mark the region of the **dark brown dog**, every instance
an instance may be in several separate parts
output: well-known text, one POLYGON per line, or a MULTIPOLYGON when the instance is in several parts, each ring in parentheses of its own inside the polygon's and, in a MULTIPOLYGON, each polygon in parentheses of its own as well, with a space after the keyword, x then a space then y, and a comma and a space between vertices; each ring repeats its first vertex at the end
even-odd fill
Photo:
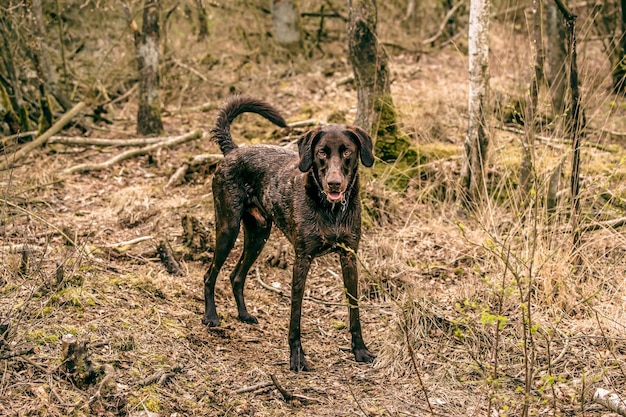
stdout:
POLYGON ((301 137, 298 142, 299 154, 278 146, 265 145, 237 147, 230 134, 230 125, 237 116, 246 112, 257 113, 277 125, 285 128, 285 121, 275 109, 263 101, 249 97, 236 97, 228 102, 220 111, 212 134, 226 157, 215 172, 213 184, 216 230, 215 258, 204 277, 205 311, 203 323, 211 327, 221 325, 215 306, 214 291, 217 276, 235 242, 242 223, 244 231, 244 246, 242 255, 230 277, 240 320, 247 323, 257 323, 257 319, 247 311, 243 291, 247 273, 261 251, 269 235, 272 223, 276 224, 295 247, 291 300, 291 314, 289 330, 290 368, 295 372, 308 369, 301 343, 301 308, 306 278, 314 257, 331 252, 339 253, 345 288, 349 303, 350 329, 352 337, 352 350, 357 362, 370 362, 375 358, 367 349, 362 337, 358 305, 358 281, 356 255, 361 233, 361 207, 359 193, 358 161, 369 167, 373 165, 372 140, 361 128, 334 125, 313 129, 301 137))

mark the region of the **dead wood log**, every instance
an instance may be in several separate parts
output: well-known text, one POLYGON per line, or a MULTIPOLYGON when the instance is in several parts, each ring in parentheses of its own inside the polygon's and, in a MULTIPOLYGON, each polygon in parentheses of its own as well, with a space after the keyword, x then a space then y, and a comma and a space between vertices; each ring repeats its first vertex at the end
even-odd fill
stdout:
POLYGON ((166 240, 162 240, 157 247, 157 252, 159 256, 161 261, 165 267, 168 273, 172 275, 177 275, 181 276, 185 274, 183 269, 180 265, 178 261, 174 256, 170 244, 166 240))
POLYGON ((8 351, 1 354, 0 355, 0 360, 10 359, 11 358, 19 356, 23 356, 32 354, 37 353, 37 348, 35 347, 28 347, 30 348, 26 348, 8 351))
POLYGON ((597 388, 594 394, 593 398, 593 402, 597 403, 618 414, 622 416, 626 416, 626 402, 620 398, 618 394, 614 393, 602 388, 597 388))
POLYGON ((27 244, 16 244, 14 245, 8 245, 0 246, 0 252, 12 254, 27 252, 44 252, 45 250, 43 247, 35 245, 27 244))
POLYGON ((28 143, 13 154, 8 156, 5 160, 0 161, 0 170, 5 170, 13 166, 13 164, 36 148, 41 146, 47 142, 49 138, 58 132, 78 114, 85 106, 85 102, 80 102, 65 114, 53 125, 41 135, 31 142, 28 143))
POLYGON ((85 172, 101 170, 108 168, 124 160, 147 154, 152 151, 166 147, 170 147, 193 140, 200 138, 203 134, 198 130, 194 131, 181 136, 171 138, 145 147, 124 152, 104 162, 92 164, 87 163, 74 166, 67 169, 62 172, 63 174, 67 175, 79 172, 85 172))

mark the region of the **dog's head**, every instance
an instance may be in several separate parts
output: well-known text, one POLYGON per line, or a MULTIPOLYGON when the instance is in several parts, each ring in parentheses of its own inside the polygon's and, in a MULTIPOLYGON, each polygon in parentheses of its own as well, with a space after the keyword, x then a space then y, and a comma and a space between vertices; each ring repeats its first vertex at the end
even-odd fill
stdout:
POLYGON ((374 158, 372 148, 372 139, 365 131, 358 127, 339 125, 329 125, 329 126, 313 129, 301 137, 298 142, 300 160, 299 168, 303 173, 313 169, 313 173, 328 201, 332 203, 344 201, 346 192, 350 187, 358 167, 359 158, 364 166, 369 167, 373 166, 374 158))

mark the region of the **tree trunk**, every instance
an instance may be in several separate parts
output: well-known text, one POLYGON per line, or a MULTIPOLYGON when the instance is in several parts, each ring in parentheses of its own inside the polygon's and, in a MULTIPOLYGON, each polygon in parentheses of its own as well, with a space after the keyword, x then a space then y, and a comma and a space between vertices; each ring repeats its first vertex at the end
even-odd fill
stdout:
POLYGON ((559 9, 564 16, 566 21, 567 39, 569 62, 569 79, 571 94, 571 115, 568 122, 568 126, 572 139, 572 167, 570 179, 570 188, 572 207, 571 220, 573 240, 574 266, 578 269, 582 263, 582 258, 579 251, 581 238, 580 221, 580 161, 581 133, 585 124, 583 112, 580 105, 580 97, 578 81, 577 58, 576 45, 575 24, 577 16, 573 14, 561 0, 555 0, 559 9))
POLYGON ((2 104, 6 112, 4 116, 5 121, 9 126, 13 134, 30 131, 30 126, 27 105, 23 97, 21 89, 22 84, 19 79, 12 52, 14 51, 9 38, 10 34, 15 33, 15 29, 12 26, 7 16, 0 15, 0 34, 2 37, 2 44, 0 47, 0 58, 2 58, 8 79, 2 91, 2 104))
POLYGON ((301 34, 299 16, 297 6, 293 0, 272 0, 272 17, 275 41, 280 45, 290 49, 296 49, 300 47, 301 43, 301 34))
POLYGON ((207 13, 202 0, 195 0, 197 10, 199 30, 198 31, 198 41, 203 41, 207 37, 209 33, 208 28, 208 18, 207 13))
POLYGON ((355 124, 371 134, 375 141, 375 151, 377 156, 383 160, 395 160, 409 149, 409 142, 405 135, 399 133, 396 122, 397 117, 390 90, 390 74, 387 54, 378 43, 376 34, 377 18, 377 10, 375 0, 349 0, 349 25, 348 29, 349 41, 349 57, 355 76, 357 88, 357 112, 355 124))
POLYGON ((613 56, 615 56, 612 68, 612 73, 613 89, 615 93, 626 94, 626 0, 621 0, 620 4, 621 12, 621 37, 616 46, 613 56))
POLYGON ((486 122, 487 106, 489 90, 489 56, 488 52, 489 16, 490 0, 471 0, 470 7, 469 38, 469 88, 468 129, 464 144, 465 154, 462 170, 462 183, 466 203, 479 204, 486 194, 485 163, 486 165, 489 141, 486 122))
MULTIPOLYGON (((27 2, 29 15, 32 25, 35 40, 32 44, 32 58, 34 62, 36 71, 39 78, 41 92, 43 89, 41 100, 48 101, 47 92, 51 94, 61 106, 66 111, 73 107, 72 103, 59 88, 58 76, 54 69, 44 43, 46 36, 46 31, 44 23, 42 4, 42 0, 31 0, 27 2)), ((40 126, 39 130, 43 132, 51 125, 51 121, 46 121, 47 125, 40 126)), ((45 113, 45 108, 41 110, 45 113)))
POLYGON ((556 5, 551 0, 547 6, 547 31, 548 55, 548 80, 550 88, 552 107, 552 115, 556 118, 565 114, 566 76, 566 54, 565 31, 562 14, 558 10, 556 5))
POLYGON ((158 72, 159 54, 159 11, 160 7, 159 0, 146 0, 144 3, 142 31, 138 29, 134 20, 131 24, 134 34, 137 61, 139 76, 139 104, 137 120, 137 133, 141 135, 159 135, 164 131, 161 119, 161 105, 159 95, 159 76, 158 72))

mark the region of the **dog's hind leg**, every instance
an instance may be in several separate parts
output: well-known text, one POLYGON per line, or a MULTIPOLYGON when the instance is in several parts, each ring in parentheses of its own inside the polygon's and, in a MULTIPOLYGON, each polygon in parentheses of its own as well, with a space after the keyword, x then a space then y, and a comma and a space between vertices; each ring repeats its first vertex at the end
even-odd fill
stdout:
POLYGON ((244 297, 244 287, 247 274, 250 268, 258 257, 268 238, 271 230, 271 221, 264 218, 259 218, 260 214, 259 209, 253 208, 247 210, 244 214, 242 219, 244 228, 244 247, 243 252, 230 278, 238 311, 238 319, 246 323, 253 324, 259 323, 256 317, 250 314, 247 310, 244 297))
POLYGON ((202 322, 210 327, 216 327, 220 325, 220 320, 216 310, 214 295, 214 291, 217 277, 222 267, 234 245, 239 234, 241 219, 244 211, 243 202, 233 197, 232 194, 224 193, 219 186, 215 187, 215 180, 214 183, 214 195, 221 196, 215 199, 216 227, 216 243, 213 260, 208 270, 204 276, 205 313, 202 322), (227 199, 230 201, 224 201, 221 199, 227 199))

